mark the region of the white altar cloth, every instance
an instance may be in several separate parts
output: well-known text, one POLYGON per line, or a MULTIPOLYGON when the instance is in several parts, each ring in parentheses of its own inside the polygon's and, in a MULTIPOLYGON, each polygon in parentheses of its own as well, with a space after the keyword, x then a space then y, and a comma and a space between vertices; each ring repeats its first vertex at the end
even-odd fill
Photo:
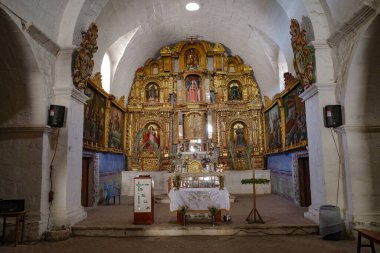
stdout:
POLYGON ((186 205, 189 210, 208 210, 208 208, 212 206, 221 209, 229 210, 230 208, 229 192, 225 189, 221 190, 218 188, 181 188, 178 190, 171 189, 168 195, 170 199, 170 211, 176 211, 181 209, 181 206, 186 205))

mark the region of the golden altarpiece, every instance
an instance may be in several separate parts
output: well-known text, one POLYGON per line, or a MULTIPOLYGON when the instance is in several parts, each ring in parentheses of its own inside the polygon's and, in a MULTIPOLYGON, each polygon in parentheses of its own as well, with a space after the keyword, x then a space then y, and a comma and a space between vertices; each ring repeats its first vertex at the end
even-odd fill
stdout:
POLYGON ((250 169, 247 162, 247 156, 251 156, 254 168, 263 169, 263 120, 261 96, 251 67, 243 63, 239 57, 227 55, 226 50, 220 43, 213 44, 205 41, 190 40, 180 42, 172 46, 163 47, 160 51, 160 58, 147 60, 144 66, 138 69, 130 93, 127 106, 127 126, 126 135, 128 155, 128 170, 137 170, 150 171, 167 170, 172 171, 180 166, 181 171, 185 167, 188 172, 227 170, 243 170, 250 169))

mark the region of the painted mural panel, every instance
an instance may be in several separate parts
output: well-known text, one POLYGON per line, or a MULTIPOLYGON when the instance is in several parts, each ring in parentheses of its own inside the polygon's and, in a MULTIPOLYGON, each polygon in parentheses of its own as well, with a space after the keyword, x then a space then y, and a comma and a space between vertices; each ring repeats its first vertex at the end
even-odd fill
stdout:
POLYGON ((113 196, 117 195, 121 193, 121 173, 125 167, 125 156, 121 154, 104 153, 100 153, 99 158, 99 204, 109 204, 109 203, 113 196))
POLYGON ((281 114, 280 109, 278 103, 275 104, 275 105, 265 112, 264 117, 265 117, 266 137, 266 148, 267 152, 269 152, 278 149, 282 147, 282 135, 281 114))
POLYGON ((270 155, 267 159, 267 167, 271 173, 271 182, 272 192, 283 196, 287 198, 294 199, 294 193, 293 170, 293 153, 281 153, 283 154, 270 155))
POLYGON ((85 94, 90 98, 87 102, 84 107, 84 130, 83 137, 85 144, 94 147, 104 147, 105 121, 106 98, 101 94, 95 90, 95 89, 88 85, 85 90, 85 94))
POLYGON ((306 116, 305 111, 305 103, 299 98, 299 94, 303 93, 303 89, 301 84, 299 84, 283 97, 283 101, 285 120, 285 147, 289 147, 300 144, 302 141, 306 141, 307 139, 306 116))
POLYGON ((124 119, 124 112, 117 107, 113 104, 111 103, 109 114, 109 120, 108 125, 109 123, 108 132, 108 147, 114 149, 119 150, 123 150, 124 148, 123 141, 124 119))

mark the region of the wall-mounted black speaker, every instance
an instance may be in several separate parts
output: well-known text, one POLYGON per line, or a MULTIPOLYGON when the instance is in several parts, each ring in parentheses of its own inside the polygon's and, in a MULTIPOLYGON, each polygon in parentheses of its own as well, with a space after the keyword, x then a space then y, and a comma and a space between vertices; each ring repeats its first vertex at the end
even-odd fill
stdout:
POLYGON ((49 126, 54 127, 62 127, 64 122, 65 111, 65 107, 64 106, 54 105, 50 105, 49 111, 48 124, 49 126))
POLYGON ((342 121, 341 105, 326 105, 324 108, 324 126, 328 128, 341 126, 343 124, 342 121))

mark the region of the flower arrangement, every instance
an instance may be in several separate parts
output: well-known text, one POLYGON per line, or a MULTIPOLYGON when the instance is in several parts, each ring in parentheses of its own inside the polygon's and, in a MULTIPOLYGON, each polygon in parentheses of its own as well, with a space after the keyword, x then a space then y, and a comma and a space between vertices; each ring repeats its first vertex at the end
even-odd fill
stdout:
POLYGON ((180 188, 181 182, 181 175, 178 173, 177 172, 174 176, 173 183, 174 188, 177 190, 180 188))
POLYGON ((182 215, 185 215, 188 209, 188 206, 186 205, 182 205, 180 208, 180 209, 182 213, 182 215))
POLYGON ((215 217, 218 211, 218 208, 214 206, 210 206, 209 208, 208 206, 208 209, 212 218, 212 226, 216 225, 215 224, 215 217))
POLYGON ((223 190, 224 188, 224 175, 218 175, 219 181, 219 186, 220 190, 223 190))
MULTIPOLYGON (((179 215, 182 215, 182 222, 183 226, 186 226, 186 214, 188 210, 188 206, 186 205, 182 205, 179 210, 180 210, 181 214, 179 215)), ((178 213, 177 214, 178 216, 178 213)))
POLYGON ((210 206, 209 208, 208 206, 208 209, 210 213, 211 216, 214 217, 215 217, 216 213, 217 215, 218 209, 218 208, 214 206, 210 206))
POLYGON ((252 179, 242 179, 241 182, 243 184, 266 184, 270 182, 270 180, 266 179, 258 178, 254 178, 256 179, 250 178, 252 179))

